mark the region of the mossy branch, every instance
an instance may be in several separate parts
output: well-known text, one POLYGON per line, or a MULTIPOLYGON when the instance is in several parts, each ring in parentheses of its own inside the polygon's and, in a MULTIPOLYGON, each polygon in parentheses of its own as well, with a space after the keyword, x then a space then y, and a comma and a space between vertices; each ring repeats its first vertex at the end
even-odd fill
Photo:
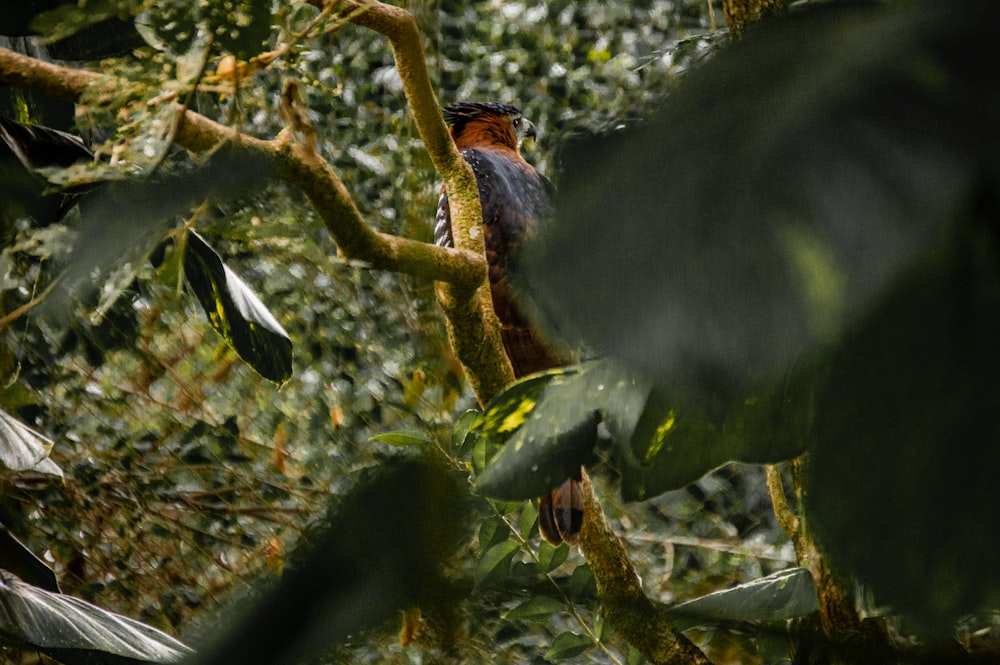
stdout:
MULTIPOLYGON (((430 80, 417 26, 412 14, 401 8, 370 0, 343 2, 340 14, 353 24, 379 32, 389 40, 410 112, 430 157, 449 195, 452 231, 456 248, 485 257, 481 207, 474 174, 470 166, 461 157, 450 136, 430 80)), ((483 405, 513 381, 514 374, 502 345, 499 322, 494 311, 484 263, 483 277, 470 289, 470 283, 443 282, 438 290, 439 301, 445 313, 450 341, 466 371, 479 401, 483 405), (468 336, 472 328, 479 330, 476 335, 468 336)), ((320 8, 324 3, 320 0, 311 1, 320 8)))
MULTIPOLYGON (((181 116, 175 138, 177 143, 195 153, 212 151, 226 142, 236 155, 252 160, 266 160, 276 177, 296 186, 306 194, 344 255, 377 268, 399 272, 440 282, 444 293, 449 296, 446 314, 454 340, 475 340, 474 344, 456 344, 457 351, 481 400, 497 393, 512 380, 512 373, 501 343, 486 284, 486 264, 482 253, 463 248, 451 249, 376 231, 367 225, 344 184, 324 160, 283 134, 272 140, 264 140, 236 133, 233 129, 178 105, 177 111, 181 116)), ((75 102, 97 85, 115 90, 121 84, 113 77, 43 62, 0 47, 0 84, 35 90, 58 99, 75 102)), ((439 111, 435 106, 441 133, 451 143, 439 111)), ((464 163, 452 145, 453 161, 464 163)), ((436 104, 431 95, 430 104, 436 104)))
POLYGON ((600 599, 604 607, 607 620, 626 641, 641 652, 649 662, 658 665, 708 665, 711 661, 689 640, 674 628, 666 613, 666 606, 648 598, 641 587, 640 581, 620 539, 609 524, 598 500, 589 476, 583 471, 582 478, 584 505, 584 517, 580 537, 580 546, 594 574, 600 599))

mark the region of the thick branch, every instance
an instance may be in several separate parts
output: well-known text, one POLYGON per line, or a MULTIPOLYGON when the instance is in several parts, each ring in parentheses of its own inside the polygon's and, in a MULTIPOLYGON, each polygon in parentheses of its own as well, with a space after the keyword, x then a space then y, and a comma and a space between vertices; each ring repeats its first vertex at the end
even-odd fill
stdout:
MULTIPOLYGON (((389 39, 410 111, 430 156, 448 191, 451 215, 452 233, 456 247, 485 257, 481 210, 475 178, 471 168, 459 154, 445 124, 428 73, 418 30, 413 16, 404 9, 372 1, 346 2, 345 14, 352 23, 379 32, 389 39)), ((481 405, 513 382, 514 375, 500 338, 500 327, 492 305, 492 299, 487 282, 483 280, 474 292, 453 283, 439 289, 439 300, 446 315, 451 343, 465 368, 481 405), (473 322, 484 320, 483 335, 470 337, 464 333, 473 322)), ((312 0, 314 5, 321 6, 322 0, 312 0)))
POLYGON ((604 606, 608 621, 626 641, 640 651, 650 663, 678 665, 706 665, 710 662, 701 651, 681 633, 673 628, 663 605, 652 601, 646 596, 622 542, 614 532, 605 516, 588 475, 583 471, 584 519, 580 536, 580 547, 593 571, 601 601, 604 606))
MULTIPOLYGON (((302 189, 314 204, 338 245, 351 258, 369 263, 374 267, 465 286, 476 285, 484 279, 486 261, 470 252, 437 247, 426 243, 374 231, 364 221, 343 184, 325 161, 286 141, 268 141, 234 133, 233 129, 177 105, 177 111, 184 114, 176 135, 177 143, 194 152, 206 152, 226 142, 249 159, 266 160, 275 166, 274 173, 280 178, 302 189)), ((41 62, 0 47, 0 83, 38 90, 57 98, 76 101, 91 84, 116 85, 115 79, 90 72, 41 62)))

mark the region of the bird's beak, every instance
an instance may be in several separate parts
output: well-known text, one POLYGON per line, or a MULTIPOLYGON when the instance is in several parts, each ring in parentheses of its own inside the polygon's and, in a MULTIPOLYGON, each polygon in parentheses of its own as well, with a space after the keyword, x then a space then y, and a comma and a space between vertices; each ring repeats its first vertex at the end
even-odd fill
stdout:
POLYGON ((523 134, 525 139, 537 139, 537 129, 534 124, 530 121, 522 117, 523 129, 523 134))

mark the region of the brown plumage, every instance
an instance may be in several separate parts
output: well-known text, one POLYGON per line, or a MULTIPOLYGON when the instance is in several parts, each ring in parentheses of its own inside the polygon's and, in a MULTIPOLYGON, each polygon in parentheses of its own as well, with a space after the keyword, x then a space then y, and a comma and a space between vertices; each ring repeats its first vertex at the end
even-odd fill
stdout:
MULTIPOLYGON (((483 214, 483 226, 493 305, 501 324, 502 341, 517 377, 568 364, 568 360, 546 341, 523 314, 507 281, 508 266, 521 240, 550 214, 552 185, 522 158, 518 148, 518 136, 535 136, 534 126, 514 106, 491 102, 460 102, 444 108, 445 118, 451 128, 451 134, 462 156, 472 167, 476 177, 483 214)), ((539 499, 540 511, 539 525, 542 535, 552 543, 576 542, 582 518, 582 495, 578 476, 568 480, 557 490, 539 499)), ((435 240, 438 245, 454 246, 447 194, 442 187, 435 225, 435 240)))

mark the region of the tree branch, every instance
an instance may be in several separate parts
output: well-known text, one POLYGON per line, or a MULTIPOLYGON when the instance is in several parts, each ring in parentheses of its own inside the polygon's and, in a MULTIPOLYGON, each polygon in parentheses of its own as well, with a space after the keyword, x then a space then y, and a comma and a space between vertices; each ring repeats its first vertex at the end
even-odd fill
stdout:
MULTIPOLYGON (((456 342, 455 346, 481 401, 487 400, 512 380, 509 362, 504 354, 489 295, 484 254, 465 247, 450 249, 375 231, 367 225, 345 186, 325 161, 284 138, 265 140, 239 134, 233 129, 177 105, 177 112, 182 114, 176 136, 177 143, 194 152, 208 152, 227 142, 238 153, 249 159, 262 159, 273 165, 277 177, 301 189, 314 205, 334 239, 347 257, 369 263, 375 268, 395 271, 441 282, 450 333, 456 342)), ((116 88, 120 83, 113 77, 43 62, 0 47, 0 83, 39 91, 58 99, 77 101, 94 85, 116 88)), ((446 137, 454 156, 442 158, 439 139, 435 163, 464 162, 454 148, 431 93, 441 132, 446 137)), ((471 169, 450 165, 452 178, 461 183, 460 171, 467 170, 476 197, 474 211, 478 216, 478 195, 471 169)), ((459 212, 467 221, 470 208, 456 210, 453 202, 453 214, 459 212)))
POLYGON ((592 569, 597 585, 598 595, 605 609, 607 620, 628 643, 640 651, 650 663, 668 665, 709 665, 709 661, 701 651, 681 633, 675 630, 665 612, 666 607, 649 599, 641 588, 641 584, 622 543, 609 524, 595 493, 589 475, 584 470, 582 477, 584 504, 584 517, 580 537, 580 547, 592 569))
MULTIPOLYGON (((410 112, 430 157, 442 179, 449 196, 452 232, 456 248, 485 257, 481 207, 474 173, 459 153, 450 136, 430 80, 417 26, 412 14, 404 9, 371 0, 346 1, 340 15, 357 25, 379 32, 389 40, 410 112)), ((479 401, 483 405, 514 380, 513 370, 503 349, 499 322, 493 309, 491 292, 485 274, 474 290, 453 281, 438 289, 438 299, 445 313, 450 341, 464 367, 479 401), (470 337, 465 333, 474 325, 482 334, 470 337)), ((323 0, 310 0, 316 7, 323 7, 323 0)))

